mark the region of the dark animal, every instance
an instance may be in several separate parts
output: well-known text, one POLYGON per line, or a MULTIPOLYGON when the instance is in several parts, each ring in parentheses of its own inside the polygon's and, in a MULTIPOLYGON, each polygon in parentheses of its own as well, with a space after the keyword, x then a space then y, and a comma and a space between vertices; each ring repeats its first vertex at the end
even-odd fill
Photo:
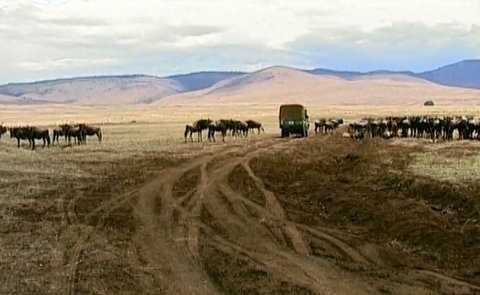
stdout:
POLYGON ((32 150, 35 149, 35 139, 42 139, 43 141, 43 148, 48 142, 48 146, 50 146, 51 141, 48 129, 36 127, 31 127, 30 130, 30 134, 32 146, 32 150))
POLYGON ((64 136, 65 140, 66 143, 67 139, 67 131, 74 126, 67 124, 63 124, 61 125, 60 125, 56 128, 53 131, 53 137, 52 146, 56 139, 57 143, 60 136, 64 136))
POLYGON ((84 136, 83 137, 83 132, 81 128, 82 127, 71 127, 66 131, 66 135, 68 139, 68 145, 71 146, 71 138, 74 138, 76 142, 76 143, 81 144, 83 140, 84 136))
POLYGON ((212 122, 212 120, 208 119, 201 119, 194 122, 192 127, 195 129, 198 135, 198 142, 203 141, 202 135, 202 131, 208 129, 208 128, 212 122))
POLYGON ((315 127, 315 134, 320 131, 320 132, 324 133, 323 131, 324 125, 326 121, 326 119, 318 119, 320 120, 314 123, 315 127))
POLYGON ((258 134, 260 134, 261 131, 265 132, 263 127, 261 123, 251 120, 247 120, 246 123, 249 130, 252 129, 252 133, 256 128, 258 130, 258 134))
POLYGON ((216 141, 215 138, 215 132, 221 132, 222 136, 222 141, 224 142, 227 131, 227 127, 225 123, 226 122, 219 121, 217 121, 209 125, 208 130, 208 140, 211 141, 211 140, 216 141))
POLYGON ((60 127, 58 127, 53 129, 53 136, 52 145, 54 145, 55 141, 59 142, 58 140, 60 136, 66 136, 66 130, 64 130, 60 127))
POLYGON ((102 132, 100 127, 85 125, 87 124, 80 124, 77 126, 81 129, 82 135, 82 141, 85 145, 86 143, 87 136, 92 136, 96 135, 100 143, 102 140, 102 132))
POLYGON ((20 140, 28 140, 29 142, 29 146, 33 145, 32 144, 31 133, 31 128, 29 127, 11 127, 10 130, 10 137, 12 138, 16 138, 17 140, 17 145, 19 149, 20 147, 20 140))
POLYGON ((1 139, 2 135, 6 133, 7 132, 7 128, 5 126, 1 125, 0 126, 0 137, 1 139))
POLYGON ((248 128, 247 124, 241 121, 235 121, 234 119, 233 123, 234 127, 232 134, 233 135, 237 137, 239 136, 243 136, 247 137, 248 135, 249 128, 248 128))
POLYGON ((184 131, 185 142, 187 142, 187 136, 190 135, 190 138, 193 143, 193 139, 192 135, 193 133, 197 133, 198 131, 198 129, 190 125, 186 125, 185 132, 184 131))

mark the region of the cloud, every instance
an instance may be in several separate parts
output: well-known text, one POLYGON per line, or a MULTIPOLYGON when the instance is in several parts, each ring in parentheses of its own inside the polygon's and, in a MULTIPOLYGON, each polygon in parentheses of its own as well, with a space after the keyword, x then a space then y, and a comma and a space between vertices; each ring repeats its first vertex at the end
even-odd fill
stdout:
POLYGON ((19 68, 29 71, 34 71, 57 70, 87 68, 101 66, 106 66, 118 64, 118 60, 111 58, 96 59, 80 58, 64 58, 60 59, 52 60, 47 60, 39 62, 22 62, 18 64, 19 68))
POLYGON ((0 0, 0 42, 9 46, 0 46, 0 83, 16 80, 40 79, 57 75, 98 74, 118 72, 127 73, 133 72, 158 74, 185 71, 216 69, 251 70, 257 65, 283 64, 293 66, 312 67, 325 65, 336 68, 342 67, 360 70, 374 67, 391 68, 402 66, 406 68, 423 68, 452 59, 478 57, 480 53, 480 0, 425 0, 413 1, 391 0, 355 0, 281 1, 240 0, 224 1, 213 0, 183 1, 126 0, 16 1, 0 0))
POLYGON ((356 27, 321 27, 313 28, 311 32, 289 44, 289 50, 301 53, 310 61, 308 63, 323 67, 330 67, 346 69, 359 68, 366 70, 375 70, 381 68, 385 68, 401 70, 415 70, 420 71, 446 63, 457 61, 468 56, 480 56, 480 26, 475 25, 467 26, 457 23, 442 23, 431 26, 421 23, 400 22, 392 24, 369 31, 362 30, 356 27))

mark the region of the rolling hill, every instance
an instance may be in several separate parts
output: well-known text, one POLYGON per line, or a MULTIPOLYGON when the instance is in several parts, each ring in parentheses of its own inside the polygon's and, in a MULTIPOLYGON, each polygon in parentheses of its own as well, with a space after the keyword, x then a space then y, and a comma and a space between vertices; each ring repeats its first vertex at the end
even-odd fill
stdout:
POLYGON ((459 104, 480 104, 480 90, 443 86, 420 78, 398 74, 361 76, 354 79, 346 79, 330 75, 315 75, 299 70, 283 67, 272 67, 260 71, 221 81, 207 89, 168 96, 154 103, 158 105, 197 105, 234 104, 261 104, 300 103, 317 106, 328 105, 421 105, 425 100, 430 99, 441 105, 454 103, 459 104))
POLYGON ((429 71, 418 74, 418 76, 428 80, 439 84, 463 87, 478 88, 480 89, 480 60, 466 60, 454 64, 448 65, 432 71, 429 71))
POLYGON ((67 103, 101 105, 122 104, 149 103, 169 95, 185 91, 184 87, 178 81, 151 76, 135 75, 133 76, 114 76, 92 77, 65 79, 35 82, 31 83, 9 84, 0 86, 0 94, 11 97, 15 97, 20 101, 27 101, 34 102, 43 101, 53 103, 67 103))
POLYGON ((263 103, 300 102, 320 104, 418 104, 430 98, 440 103, 480 104, 478 100, 478 91, 466 88, 480 88, 480 60, 467 60, 431 71, 420 73, 405 71, 398 72, 385 70, 368 72, 338 71, 324 69, 302 70, 284 67, 272 67, 251 73, 210 71, 170 76, 164 78, 145 75, 105 76, 85 77, 24 83, 13 83, 0 86, 0 104, 69 103, 84 105, 120 105, 153 103, 158 104, 174 104, 263 103))
POLYGON ((246 73, 242 72, 228 72, 212 71, 207 72, 200 72, 185 74, 171 76, 165 77, 168 79, 174 80, 178 82, 188 91, 193 91, 202 89, 210 87, 215 84, 223 80, 224 80, 240 76, 246 73))

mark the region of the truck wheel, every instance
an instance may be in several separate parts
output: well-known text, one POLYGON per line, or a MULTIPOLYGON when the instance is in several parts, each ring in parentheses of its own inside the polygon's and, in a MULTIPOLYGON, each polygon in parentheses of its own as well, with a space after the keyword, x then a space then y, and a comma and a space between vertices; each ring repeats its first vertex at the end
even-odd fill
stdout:
POLYGON ((281 136, 282 138, 286 137, 286 131, 283 127, 281 130, 281 136))

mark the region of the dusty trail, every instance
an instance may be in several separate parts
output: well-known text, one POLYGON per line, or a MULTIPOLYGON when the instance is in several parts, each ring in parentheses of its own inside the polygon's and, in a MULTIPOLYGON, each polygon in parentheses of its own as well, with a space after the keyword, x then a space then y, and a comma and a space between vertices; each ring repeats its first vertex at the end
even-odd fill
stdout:
MULTIPOLYGON (((295 142, 276 139, 268 139, 245 146, 229 146, 224 150, 214 155, 205 155, 176 167, 168 168, 160 173, 155 179, 139 191, 139 200, 134 214, 140 223, 135 241, 145 254, 151 267, 159 270, 156 274, 158 281, 167 287, 166 294, 221 294, 221 290, 207 273, 203 265, 200 248, 201 241, 205 241, 209 246, 229 256, 254 263, 256 267, 282 281, 306 288, 317 294, 352 294, 352 289, 357 294, 374 294, 381 293, 358 273, 350 272, 327 260, 313 255, 309 240, 315 240, 327 244, 337 250, 339 254, 361 269, 373 269, 382 268, 375 261, 345 242, 329 230, 296 223, 288 219, 284 209, 273 192, 267 189, 261 178, 255 175, 249 164, 250 160, 269 150, 287 147, 295 142), (243 167, 265 200, 264 206, 252 201, 249 197, 235 190, 229 185, 228 178, 237 166, 243 167), (180 185, 189 188, 179 196, 176 192, 175 187, 180 185), (188 178, 189 175, 197 175, 193 180, 188 178)), ((467 293, 477 287, 431 272, 422 275, 444 280, 438 284, 460 285, 465 288, 467 293)), ((413 286, 408 282, 402 283, 400 277, 395 286, 405 286, 405 290, 415 291, 421 294, 431 294, 432 290, 420 283, 413 286)), ((401 276, 411 279, 412 273, 405 273, 401 276)))
MULTIPOLYGON (((157 178, 139 192, 140 199, 136 211, 136 215, 142 224, 137 236, 137 242, 142 245, 153 267, 162 268, 158 278, 169 286, 169 294, 218 294, 219 292, 202 268, 198 247, 201 233, 206 235, 208 243, 213 247, 232 256, 247 257, 256 262, 266 271, 294 284, 302 285, 316 292, 333 292, 337 294, 344 294, 353 289, 357 290, 357 294, 367 294, 371 291, 369 287, 355 280, 348 274, 328 262, 309 256, 310 250, 304 235, 309 233, 304 229, 288 220, 284 211, 274 194, 266 189, 263 183, 253 172, 248 164, 249 160, 267 150, 277 148, 288 143, 275 139, 270 139, 245 148, 232 147, 216 155, 210 155, 199 158, 180 166, 165 170, 157 178), (252 202, 228 186, 228 176, 237 165, 242 165, 265 196, 266 202, 265 208, 261 208, 257 205, 253 209, 259 212, 260 216, 254 216, 248 211, 252 209, 252 202), (192 190, 177 199, 173 191, 175 185, 187 174, 198 168, 201 175, 192 190), (209 226, 201 217, 202 210, 206 210, 223 228, 221 232, 209 226), (292 247, 278 242, 278 237, 271 233, 276 232, 282 235, 292 247)), ((352 249, 343 251, 355 259, 361 255, 352 249)), ((348 245, 339 245, 340 241, 336 241, 338 246, 348 248, 348 245)))

